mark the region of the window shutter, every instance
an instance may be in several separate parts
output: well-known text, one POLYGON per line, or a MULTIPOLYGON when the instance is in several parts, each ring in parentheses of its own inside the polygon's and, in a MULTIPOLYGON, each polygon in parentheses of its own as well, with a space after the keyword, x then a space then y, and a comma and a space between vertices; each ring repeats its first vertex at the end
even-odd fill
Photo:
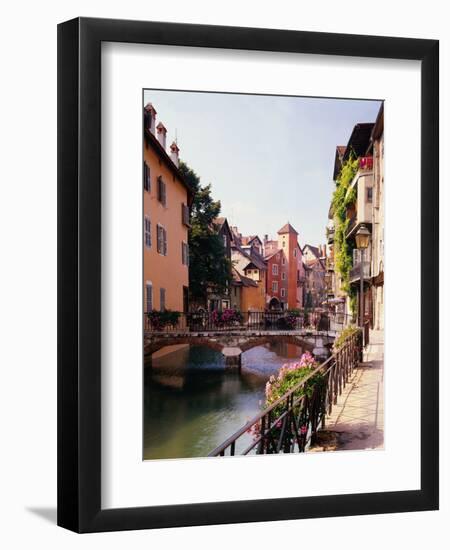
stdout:
POLYGON ((166 184, 162 181, 163 200, 162 202, 165 207, 166 205, 166 184))
POLYGON ((166 229, 164 229, 162 230, 163 236, 163 251, 164 255, 167 255, 167 233, 166 229))
POLYGON ((157 252, 160 253, 162 252, 161 241, 161 226, 159 225, 157 225, 157 252))
POLYGON ((161 176, 159 176, 158 181, 158 201, 162 202, 162 181, 161 176))
POLYGON ((144 221, 144 240, 146 248, 151 246, 151 223, 149 218, 145 216, 144 221))
POLYGON ((148 312, 152 311, 153 307, 152 298, 153 298, 152 293, 153 288, 151 284, 147 284, 146 287, 146 311, 148 312))
POLYGON ((189 208, 186 204, 182 203, 181 207, 182 211, 182 222, 183 224, 188 226, 189 224, 189 208))

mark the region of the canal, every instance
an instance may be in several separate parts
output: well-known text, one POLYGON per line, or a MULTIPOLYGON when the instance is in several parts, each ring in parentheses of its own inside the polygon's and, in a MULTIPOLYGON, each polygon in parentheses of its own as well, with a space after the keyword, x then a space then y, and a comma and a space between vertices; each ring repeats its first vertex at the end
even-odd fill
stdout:
MULTIPOLYGON (((242 372, 225 370, 224 359, 221 353, 204 346, 187 345, 169 346, 152 355, 152 365, 144 368, 144 414, 143 459, 154 459, 204 457, 259 412, 264 396, 265 385, 270 375, 276 374, 284 363, 297 360, 306 349, 299 346, 280 342, 252 348, 242 355, 242 372)), ((250 436, 245 435, 238 444, 237 453, 251 442, 250 436)))

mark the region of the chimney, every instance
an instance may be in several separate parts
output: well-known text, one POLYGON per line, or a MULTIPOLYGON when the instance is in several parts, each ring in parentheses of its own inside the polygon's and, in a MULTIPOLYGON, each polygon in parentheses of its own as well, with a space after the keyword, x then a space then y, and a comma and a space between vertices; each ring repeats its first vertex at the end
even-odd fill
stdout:
POLYGON ((157 138, 159 142, 164 149, 165 151, 166 147, 166 140, 167 130, 164 125, 160 122, 159 122, 156 128, 157 132, 157 138))
POLYGON ((268 238, 268 234, 265 234, 264 237, 264 245, 266 245, 269 239, 268 238))
POLYGON ((154 134, 155 134, 155 129, 156 115, 157 113, 155 109, 151 103, 147 103, 147 104, 144 109, 144 124, 146 129, 154 134))
POLYGON ((179 149, 176 142, 175 141, 171 143, 170 150, 170 157, 171 159, 178 168, 179 164, 179 149))

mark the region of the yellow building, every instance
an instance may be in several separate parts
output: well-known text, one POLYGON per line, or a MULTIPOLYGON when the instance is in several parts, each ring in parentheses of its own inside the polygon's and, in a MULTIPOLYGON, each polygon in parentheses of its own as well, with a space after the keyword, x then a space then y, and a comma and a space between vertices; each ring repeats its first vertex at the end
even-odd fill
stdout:
POLYGON ((189 210, 193 198, 192 191, 178 170, 178 159, 179 149, 175 142, 171 144, 169 154, 166 149, 167 130, 161 122, 156 126, 156 111, 150 102, 144 109, 143 185, 144 227, 144 311, 159 310, 188 311, 188 267, 189 257, 188 244, 189 210))

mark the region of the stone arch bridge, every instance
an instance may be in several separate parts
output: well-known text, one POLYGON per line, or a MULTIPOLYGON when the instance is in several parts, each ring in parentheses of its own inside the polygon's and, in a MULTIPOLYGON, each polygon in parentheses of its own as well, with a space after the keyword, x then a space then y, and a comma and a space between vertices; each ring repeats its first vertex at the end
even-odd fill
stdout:
POLYGON ((144 337, 144 359, 146 363, 150 360, 152 354, 167 346, 184 344, 203 345, 220 352, 225 356, 225 363, 227 367, 241 368, 242 353, 252 348, 270 343, 277 343, 282 342, 302 346, 321 358, 326 358, 329 348, 335 339, 335 332, 317 331, 309 332, 296 330, 294 331, 256 331, 234 332, 219 331, 207 332, 145 332, 144 337))

